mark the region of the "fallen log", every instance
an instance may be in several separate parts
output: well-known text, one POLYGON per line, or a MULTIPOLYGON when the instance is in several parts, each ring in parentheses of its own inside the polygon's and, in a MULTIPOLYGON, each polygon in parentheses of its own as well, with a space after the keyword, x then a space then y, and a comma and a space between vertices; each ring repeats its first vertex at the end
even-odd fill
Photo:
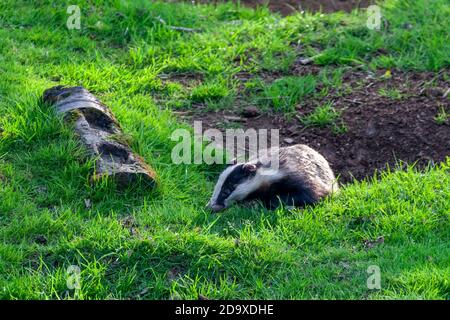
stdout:
POLYGON ((57 86, 46 90, 43 95, 43 100, 54 107, 57 113, 64 115, 65 119, 69 119, 74 122, 74 130, 80 138, 89 153, 95 160, 95 171, 93 176, 93 180, 97 180, 105 177, 109 177, 116 182, 118 187, 122 188, 127 187, 142 180, 146 186, 155 187, 155 173, 144 161, 141 157, 135 154, 124 140, 119 138, 124 136, 124 135, 118 122, 109 108, 101 103, 96 97, 83 87, 73 87, 57 86))

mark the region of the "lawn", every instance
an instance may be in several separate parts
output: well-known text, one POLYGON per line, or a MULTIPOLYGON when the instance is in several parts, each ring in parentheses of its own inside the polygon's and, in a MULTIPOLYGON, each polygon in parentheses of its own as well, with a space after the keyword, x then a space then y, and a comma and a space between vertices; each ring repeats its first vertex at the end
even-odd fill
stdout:
MULTIPOLYGON (((344 183, 340 193, 311 208, 268 210, 259 205, 235 206, 221 214, 212 214, 204 209, 223 165, 174 165, 169 157, 176 142, 169 139, 175 129, 192 127, 177 115, 181 111, 196 110, 200 113, 229 109, 244 99, 264 111, 292 118, 299 100, 327 96, 328 92, 340 87, 344 96, 343 70, 364 70, 390 77, 390 71, 442 74, 448 86, 450 79, 450 8, 447 0, 383 1, 383 26, 380 31, 367 29, 365 10, 348 13, 299 13, 285 18, 264 8, 256 10, 231 4, 205 5, 140 1, 49 1, 1 0, 0 11, 0 299, 197 299, 201 296, 211 299, 450 299, 450 157, 419 168, 413 164, 392 167, 369 177, 344 183), (85 159, 85 151, 72 130, 41 98, 44 89, 60 84, 85 86, 113 110, 133 148, 158 174, 158 187, 150 193, 139 189, 119 190, 107 183, 90 183, 95 161, 85 159), (292 75, 288 73, 299 58, 311 58, 313 66, 323 68, 319 75, 292 75), (81 9, 81 29, 67 29, 68 6, 75 4, 81 9), (380 267, 381 288, 367 288, 370 266, 380 267), (79 267, 79 289, 71 289, 67 281, 74 275, 69 266, 79 267), (239 74, 251 78, 244 83, 239 74)), ((327 102, 300 121, 306 125, 326 127, 343 135, 338 112, 327 102)), ((448 96, 437 108, 436 123, 450 136, 448 121, 450 112, 448 96)), ((404 97, 393 89, 380 90, 382 95, 394 101, 404 97)))

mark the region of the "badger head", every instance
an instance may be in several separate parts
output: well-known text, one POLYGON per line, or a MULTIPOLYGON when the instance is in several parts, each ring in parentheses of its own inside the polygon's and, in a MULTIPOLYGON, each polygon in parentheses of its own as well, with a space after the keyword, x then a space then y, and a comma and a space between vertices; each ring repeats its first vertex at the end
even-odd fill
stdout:
POLYGON ((235 202, 246 200, 251 195, 283 177, 283 173, 275 167, 274 168, 270 162, 264 164, 259 161, 237 164, 229 166, 220 176, 216 185, 212 196, 207 206, 213 211, 216 212, 226 209, 235 202))
POLYGON ((261 165, 259 162, 257 163, 248 163, 231 165, 220 175, 212 196, 207 206, 214 212, 218 212, 227 208, 234 202, 243 200, 252 192, 258 188, 255 183, 255 179, 258 169, 261 165))

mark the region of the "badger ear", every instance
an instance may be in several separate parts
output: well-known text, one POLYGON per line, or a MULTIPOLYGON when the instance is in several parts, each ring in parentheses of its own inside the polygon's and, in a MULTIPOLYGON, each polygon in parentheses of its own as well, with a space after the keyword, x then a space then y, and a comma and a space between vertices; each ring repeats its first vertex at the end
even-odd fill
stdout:
POLYGON ((256 164, 245 164, 244 166, 243 164, 243 169, 245 172, 252 173, 257 171, 258 167, 258 165, 256 164))

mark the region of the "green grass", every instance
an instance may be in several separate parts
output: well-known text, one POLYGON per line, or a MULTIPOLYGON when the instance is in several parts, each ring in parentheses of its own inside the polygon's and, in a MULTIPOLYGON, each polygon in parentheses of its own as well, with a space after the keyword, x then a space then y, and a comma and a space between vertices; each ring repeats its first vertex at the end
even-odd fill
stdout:
MULTIPOLYGON (((448 17, 450 13, 450 7, 440 0, 425 1, 401 0, 385 1, 381 9, 383 26, 379 32, 370 31, 357 17, 340 26, 338 16, 329 16, 327 26, 335 31, 312 37, 318 39, 324 48, 315 61, 322 64, 336 63, 341 64, 363 64, 369 61, 370 67, 397 68, 437 71, 450 63, 449 56, 450 44, 448 31, 450 24, 448 17), (382 53, 377 55, 377 51, 382 53)), ((318 24, 317 31, 322 31, 323 25, 318 24)))
POLYGON ((441 107, 438 114, 434 118, 436 122, 437 123, 441 125, 445 124, 450 117, 450 116, 443 107, 441 107))
POLYGON ((191 99, 193 102, 200 103, 210 101, 208 102, 215 101, 219 101, 225 98, 230 95, 230 91, 227 86, 222 82, 218 81, 216 82, 203 84, 196 87, 192 90, 191 95, 191 99))
POLYGON ((329 126, 335 126, 337 122, 341 115, 340 112, 336 111, 333 106, 333 103, 329 102, 315 108, 315 110, 302 118, 301 121, 304 125, 309 126, 314 126, 322 128, 329 126))
POLYGON ((397 89, 393 88, 381 88, 378 92, 380 96, 382 96, 387 97, 394 100, 399 100, 403 98, 403 94, 397 89))
MULTIPOLYGON (((218 6, 154 3, 146 1, 19 1, 5 0, 0 3, 0 242, 0 299, 103 299, 108 298, 131 299, 195 299, 201 294, 210 298, 299 299, 309 298, 352 299, 449 299, 449 264, 450 160, 420 173, 412 167, 392 172, 385 172, 371 180, 349 184, 336 197, 328 199, 312 209, 268 211, 257 205, 249 208, 237 206, 220 215, 212 215, 204 209, 221 167, 201 165, 172 165, 170 155, 175 142, 169 140, 173 130, 185 127, 173 115, 172 108, 189 107, 198 102, 226 108, 232 105, 238 84, 233 77, 239 72, 248 72, 256 78, 268 70, 286 72, 296 56, 319 55, 315 62, 323 64, 361 64, 371 68, 391 66, 407 69, 437 70, 448 66, 448 7, 446 1, 387 1, 383 11, 390 23, 390 31, 371 32, 364 29, 365 13, 321 15, 303 14, 282 18, 263 9, 256 11, 227 4, 218 6), (131 146, 157 171, 159 188, 148 193, 137 190, 119 191, 107 183, 90 184, 93 166, 71 130, 40 98, 45 88, 58 84, 84 85, 114 111, 131 146), (66 30, 68 4, 79 4, 82 12, 81 30, 66 30), (381 291, 366 288, 367 267, 377 264, 381 270, 381 291), (67 268, 72 265, 80 267, 81 290, 67 288, 67 268), (167 80, 166 74, 177 76, 192 74, 200 76, 194 81, 167 80), (195 33, 174 31, 170 26, 180 26, 202 30, 195 33), (384 242, 369 249, 363 243, 384 236, 384 242), (388 50, 384 56, 372 54, 381 46, 388 50), (413 30, 400 28, 403 22, 413 23, 413 30), (305 50, 297 52, 292 45, 300 42, 305 50)), ((292 101, 280 101, 279 108, 288 110, 303 96, 295 90, 298 79, 285 86, 270 85, 276 94, 286 89, 292 101)), ((341 83, 339 75, 325 77, 334 85, 341 83)))
POLYGON ((287 113, 295 111, 296 104, 303 98, 314 93, 316 85, 316 79, 312 76, 307 76, 303 77, 286 77, 275 80, 274 82, 265 88, 265 98, 268 99, 271 105, 276 112, 283 112, 287 113))

